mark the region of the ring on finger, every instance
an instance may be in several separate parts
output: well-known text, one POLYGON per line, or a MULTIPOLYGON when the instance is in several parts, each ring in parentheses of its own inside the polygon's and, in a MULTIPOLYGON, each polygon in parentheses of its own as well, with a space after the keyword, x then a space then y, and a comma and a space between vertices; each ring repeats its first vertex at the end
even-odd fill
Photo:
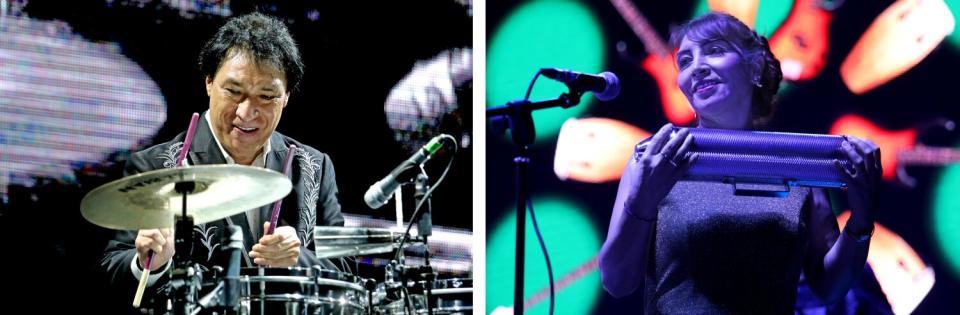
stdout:
POLYGON ((640 143, 638 143, 635 147, 633 156, 634 160, 639 161, 645 148, 642 144, 644 143, 642 142, 640 143))

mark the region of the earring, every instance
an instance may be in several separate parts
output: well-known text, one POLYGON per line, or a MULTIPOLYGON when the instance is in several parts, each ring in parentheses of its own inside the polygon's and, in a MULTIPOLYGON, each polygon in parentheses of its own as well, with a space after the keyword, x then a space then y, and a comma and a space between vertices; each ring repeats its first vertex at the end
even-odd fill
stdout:
POLYGON ((758 88, 763 86, 764 85, 760 82, 760 78, 759 77, 755 77, 752 83, 758 88))

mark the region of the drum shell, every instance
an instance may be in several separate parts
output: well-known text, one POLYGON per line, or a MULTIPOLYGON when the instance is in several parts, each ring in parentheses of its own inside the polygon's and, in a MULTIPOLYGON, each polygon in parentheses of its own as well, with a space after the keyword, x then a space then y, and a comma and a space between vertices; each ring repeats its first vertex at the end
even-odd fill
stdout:
POLYGON ((290 268, 242 268, 240 277, 241 297, 240 295, 241 314, 281 314, 292 315, 315 314, 363 314, 366 308, 366 292, 359 283, 359 278, 349 274, 336 271, 311 268, 292 267, 290 268))
MULTIPOLYGON (((472 314, 472 292, 472 278, 449 278, 436 280, 433 285, 431 306, 433 307, 433 314, 443 315, 462 314, 472 314)), ((404 300, 389 301, 385 299, 386 293, 385 286, 380 284, 375 295, 379 302, 375 302, 378 314, 401 315, 407 314, 404 300)), ((414 314, 427 314, 426 293, 414 286, 408 286, 410 304, 414 314)))

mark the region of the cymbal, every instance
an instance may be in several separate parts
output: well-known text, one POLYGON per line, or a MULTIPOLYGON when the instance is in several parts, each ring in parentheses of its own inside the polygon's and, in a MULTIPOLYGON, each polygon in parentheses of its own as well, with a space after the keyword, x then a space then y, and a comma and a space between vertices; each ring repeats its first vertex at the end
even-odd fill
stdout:
POLYGON ((204 165, 154 170, 122 178, 103 185, 88 193, 81 202, 81 212, 84 218, 97 225, 108 228, 126 230, 164 228, 173 227, 175 216, 182 214, 182 195, 174 190, 174 185, 181 181, 195 181, 195 189, 187 195, 187 215, 193 218, 194 224, 201 224, 224 218, 271 203, 284 197, 291 191, 292 185, 289 179, 281 173, 264 168, 232 164, 204 165))
POLYGON ((395 250, 402 233, 383 228, 346 227, 328 226, 316 226, 314 233, 314 238, 317 258, 336 258, 361 255, 365 255, 389 253, 395 250))

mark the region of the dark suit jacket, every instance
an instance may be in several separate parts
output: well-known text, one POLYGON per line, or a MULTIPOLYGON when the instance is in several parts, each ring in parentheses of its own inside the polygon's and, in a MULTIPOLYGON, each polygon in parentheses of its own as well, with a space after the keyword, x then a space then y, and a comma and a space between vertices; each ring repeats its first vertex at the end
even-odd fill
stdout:
MULTIPOLYGON (((293 226, 302 243, 298 266, 309 267, 320 264, 327 268, 336 268, 327 260, 317 259, 314 250, 313 233, 315 225, 330 226, 343 226, 344 222, 340 209, 333 165, 328 155, 274 131, 270 138, 271 151, 267 153, 266 168, 282 172, 289 144, 297 145, 295 159, 291 166, 291 179, 294 190, 284 198, 278 226, 293 226)), ((195 226, 193 230, 193 246, 192 261, 202 264, 201 269, 209 270, 214 265, 226 266, 219 261, 221 236, 228 225, 240 226, 244 234, 245 251, 241 260, 245 266, 253 266, 248 254, 262 233, 262 223, 256 227, 250 227, 245 212, 228 218, 195 226)), ((114 240, 110 241, 99 264, 106 275, 112 295, 130 305, 138 283, 131 271, 130 265, 136 254, 134 242, 138 231, 118 231, 114 240)), ((125 168, 125 176, 158 169, 173 167, 184 141, 185 131, 172 140, 133 154, 125 168)), ((226 160, 212 135, 207 120, 202 118, 199 122, 187 159, 190 165, 225 164, 226 160)), ((168 277, 164 276, 153 286, 146 291, 144 301, 148 301, 164 289, 168 277)), ((269 220, 272 203, 259 208, 261 222, 269 220)))

